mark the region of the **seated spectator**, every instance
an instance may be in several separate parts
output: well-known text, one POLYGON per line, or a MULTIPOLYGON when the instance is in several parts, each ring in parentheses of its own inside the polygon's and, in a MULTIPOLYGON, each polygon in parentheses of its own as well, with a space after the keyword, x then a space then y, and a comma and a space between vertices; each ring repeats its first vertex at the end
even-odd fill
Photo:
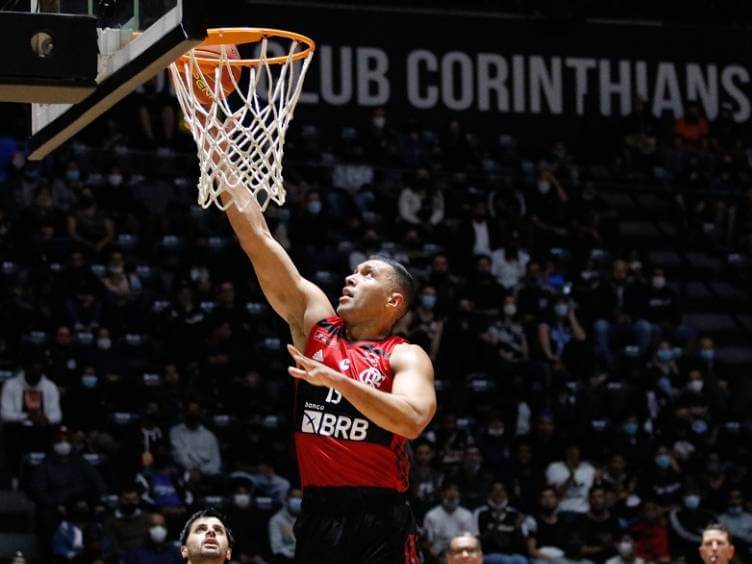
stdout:
POLYGON ((115 225, 111 218, 103 211, 99 209, 93 193, 90 188, 84 188, 80 194, 78 205, 67 218, 67 227, 69 236, 83 251, 93 255, 99 255, 115 238, 115 225))
POLYGON ((530 260, 530 256, 525 249, 520 248, 519 238, 511 240, 505 247, 494 250, 491 255, 492 263, 492 273, 501 285, 507 291, 513 291, 524 277, 526 272, 527 265, 530 260))
POLYGON ((575 560, 579 557, 577 553, 578 547, 573 536, 575 532, 570 522, 561 518, 558 512, 558 496, 554 487, 544 487, 540 493, 538 501, 538 510, 535 515, 525 520, 522 531, 526 534, 528 554, 533 564, 544 564, 551 561, 564 562, 575 560))
POLYGON ((691 102, 687 104, 685 114, 677 118, 674 124, 673 133, 681 139, 686 144, 693 147, 698 147, 701 140, 709 136, 710 132, 708 121, 702 114, 700 106, 697 102, 691 102))
POLYGON ((510 460, 510 447, 514 438, 513 434, 514 424, 511 429, 507 427, 508 423, 505 418, 503 413, 497 411, 490 414, 487 419, 485 428, 480 434, 478 441, 478 446, 482 455, 484 467, 490 471, 494 476, 502 476, 508 468, 510 460))
POLYGON ((268 461, 262 461, 250 476, 254 484, 257 496, 262 496, 271 498, 273 503, 278 507, 282 506, 286 503, 290 489, 290 482, 285 478, 277 474, 273 465, 268 461))
POLYGON ((456 471, 462 460, 465 449, 467 446, 474 443, 472 436, 464 429, 457 428, 457 414, 450 412, 445 412, 440 418, 440 423, 439 427, 436 431, 436 438, 435 442, 438 460, 441 469, 446 475, 456 471))
POLYGON ((178 466, 190 473, 192 482, 198 482, 205 476, 214 476, 220 472, 222 464, 218 441, 216 435, 201 424, 203 414, 200 404, 196 401, 191 401, 186 404, 184 422, 171 428, 169 434, 173 457, 178 466))
POLYGON ((617 555, 606 560, 606 564, 645 564, 645 560, 635 554, 635 547, 634 540, 630 534, 625 533, 620 536, 618 543, 615 545, 617 555))
POLYGON ((484 561, 483 553, 479 539, 472 533, 466 532, 453 537, 450 541, 446 553, 446 564, 482 564, 484 561))
POLYGON ((551 289, 546 286, 540 263, 534 260, 528 263, 525 277, 518 287, 517 296, 517 302, 518 310, 523 322, 527 322, 539 319, 548 308, 553 297, 551 289))
POLYGON ((566 296, 559 296, 553 301, 552 306, 548 314, 538 325, 538 344, 545 360, 551 364, 554 370, 566 370, 579 378, 587 376, 589 371, 586 351, 583 346, 587 336, 577 317, 575 305, 566 296))
POLYGON ((669 548, 668 531, 662 514, 658 505, 652 499, 644 499, 640 507, 640 516, 630 529, 635 542, 634 551, 635 556, 644 560, 649 563, 666 564, 671 561, 671 554, 669 548))
POLYGON ((421 519, 429 509, 435 506, 438 501, 443 475, 435 466, 435 450, 430 442, 424 441, 415 441, 413 445, 414 454, 411 466, 410 487, 411 504, 417 519, 421 519))
POLYGON ((161 420, 160 407, 158 403, 151 401, 146 404, 141 413, 137 427, 130 432, 124 439, 122 448, 123 464, 135 469, 145 466, 152 466, 155 454, 167 446, 163 431, 160 425, 161 420))
POLYGON ((673 554, 689 554, 701 544, 703 531, 707 525, 714 523, 717 519, 714 515, 702 507, 702 497, 699 489, 690 486, 685 489, 682 506, 672 509, 668 516, 669 543, 673 554))
POLYGON ((620 527, 618 521, 610 512, 607 505, 607 494, 605 488, 595 485, 590 491, 588 497, 589 510, 577 519, 575 527, 576 527, 578 539, 581 543, 580 553, 582 558, 601 564, 614 555, 616 544, 620 536, 620 527))
POLYGON ((640 497, 653 499, 662 510, 669 509, 680 501, 682 488, 681 469, 671 451, 664 443, 656 448, 652 464, 645 468, 640 477, 640 497))
POLYGON ((527 512, 533 511, 538 502, 538 496, 541 486, 545 484, 542 471, 539 462, 534 459, 533 449, 530 444, 521 440, 516 446, 511 457, 510 464, 505 476, 510 491, 520 510, 527 512))
POLYGON ((64 506, 78 499, 84 499, 93 503, 98 501, 106 492, 106 487, 97 470, 88 463, 80 454, 72 452, 72 446, 68 430, 62 426, 55 434, 52 444, 52 451, 35 470, 30 486, 30 495, 37 504, 37 512, 43 529, 48 531, 55 519, 59 506, 64 506))
POLYGON ((458 484, 446 481, 442 487, 441 504, 428 511, 424 519, 423 525, 429 553, 435 558, 447 550, 450 540, 461 533, 467 531, 477 535, 477 525, 472 513, 467 509, 460 506, 461 496, 458 484))
POLYGON ((519 365, 529 360, 529 350, 524 328, 518 315, 516 300, 515 296, 509 295, 504 300, 502 315, 486 327, 485 332, 480 335, 481 341, 489 346, 492 351, 490 366, 499 364, 503 367, 519 365))
POLYGON ((537 253, 542 253, 553 247, 566 247, 569 234, 569 220, 567 216, 567 204, 569 197, 566 191, 551 170, 542 168, 535 183, 531 188, 528 200, 529 204, 529 214, 533 229, 533 250, 537 253))
POLYGON ((171 530, 178 528, 185 515, 188 506, 193 501, 193 495, 187 487, 180 472, 175 465, 165 445, 140 454, 142 467, 136 476, 136 482, 141 490, 141 499, 147 504, 149 508, 160 513, 168 519, 171 530))
POLYGON ((81 556, 84 550, 83 539, 83 531, 84 521, 88 516, 88 506, 85 500, 79 500, 70 504, 65 510, 65 514, 56 529, 52 539, 52 553, 58 561, 66 562, 77 561, 81 561, 81 556), (80 510, 85 506, 86 508, 86 513, 80 510))
POLYGON ((81 359, 71 329, 66 325, 59 325, 55 331, 54 340, 49 349, 49 376, 54 382, 63 387, 73 382, 80 368, 81 359))
POLYGON ((645 98, 637 97, 634 103, 632 112, 624 120, 624 144, 626 148, 627 169, 647 172, 652 164, 658 148, 658 133, 659 125, 658 121, 652 113, 645 98))
POLYGON ((136 487, 132 485, 126 485, 121 490, 118 505, 114 512, 105 519, 105 531, 112 544, 113 553, 116 558, 121 558, 129 551, 141 548, 146 546, 151 524, 150 517, 147 513, 142 512, 139 506, 139 494, 136 487))
POLYGON ((230 498, 230 504, 226 511, 227 518, 232 525, 233 530, 237 533, 236 543, 233 547, 233 557, 242 562, 253 562, 261 557, 257 555, 269 552, 268 525, 269 518, 267 513, 259 511, 254 506, 252 497, 254 485, 249 479, 234 479, 232 492, 230 498))
POLYGON ((293 530, 297 517, 300 513, 302 504, 302 492, 298 489, 292 489, 289 493, 285 505, 273 515, 269 522, 268 529, 270 546, 274 564, 281 564, 294 562, 295 556, 295 537, 293 530))
POLYGON ((739 558, 743 561, 748 561, 752 556, 752 513, 746 510, 745 505, 745 501, 742 490, 738 486, 729 490, 727 506, 725 510, 719 517, 719 522, 725 526, 733 537, 739 558))
POLYGON ((475 262, 475 270, 468 278, 464 298, 470 303, 475 314, 483 317, 489 319, 498 315, 504 300, 505 293, 503 288, 496 280, 491 271, 491 258, 487 255, 477 255, 475 262))
POLYGON ((395 333, 405 335, 410 342, 420 346, 428 353, 431 360, 435 362, 438 357, 444 331, 445 318, 436 312, 437 294, 436 289, 429 285, 424 285, 419 292, 416 306, 405 314, 394 328, 395 333))
POLYGON ((592 302, 597 307, 589 316, 596 320, 593 326, 595 351, 598 359, 611 369, 615 365, 614 350, 615 346, 632 344, 631 338, 634 338, 641 354, 645 354, 652 340, 652 328, 643 316, 645 289, 643 284, 637 280, 629 280, 627 263, 620 259, 613 262, 611 279, 600 282, 594 291, 592 302))
POLYGON ((52 425, 58 425, 62 419, 60 404, 60 393, 57 385, 45 376, 46 363, 37 352, 35 359, 31 357, 23 361, 24 367, 17 375, 4 383, 0 397, 0 415, 3 425, 3 435, 6 453, 6 461, 12 474, 17 475, 22 453, 31 450, 44 451, 50 442, 52 425))
POLYGON ((616 501, 622 501, 635 492, 637 481, 637 476, 628 469, 626 460, 624 455, 618 451, 609 456, 608 462, 601 475, 599 481, 613 492, 619 492, 616 501))
POLYGON ((456 246, 457 257, 467 270, 472 263, 472 258, 481 255, 488 257, 488 271, 491 275, 491 263, 490 256, 493 250, 500 247, 499 243, 501 234, 497 223, 489 218, 486 202, 478 201, 473 204, 471 217, 464 220, 461 224, 457 235, 456 246))
POLYGON ((66 299, 64 303, 64 311, 66 323, 77 331, 93 331, 101 324, 103 312, 102 302, 98 294, 99 290, 98 282, 97 285, 89 284, 82 284, 74 289, 74 295, 66 299))
POLYGON ((548 484, 556 489, 560 501, 558 505, 559 511, 583 514, 589 510, 588 493, 593 484, 595 476, 595 468, 586 461, 581 460, 581 453, 579 445, 571 441, 563 450, 563 460, 552 462, 545 471, 546 480, 548 484))
POLYGON ((690 335, 687 328, 683 328, 681 332, 679 331, 682 319, 679 298, 677 293, 674 289, 667 285, 665 272, 660 268, 655 268, 652 273, 650 284, 646 297, 646 307, 645 314, 646 318, 653 326, 654 333, 659 334, 667 338, 688 340, 690 335))
POLYGON ((488 493, 486 504, 478 508, 475 513, 479 535, 485 556, 484 563, 489 564, 527 564, 527 558, 523 556, 526 552, 526 544, 521 527, 524 517, 525 516, 509 505, 506 487, 502 482, 496 481, 492 485, 488 493))
POLYGON ((483 456, 477 445, 472 445, 465 448, 462 463, 456 474, 452 475, 451 479, 456 482, 460 489, 464 506, 472 510, 481 505, 486 498, 490 487, 493 481, 493 476, 483 466, 483 456))
POLYGON ((428 178, 423 178, 419 172, 414 181, 414 186, 407 186, 403 188, 399 196, 398 205, 399 217, 401 221, 411 225, 424 228, 428 226, 434 227, 440 224, 444 218, 444 199, 443 192, 439 189, 432 189, 428 178))
POLYGON ((126 552, 123 559, 124 564, 181 564, 183 560, 175 543, 168 540, 168 530, 166 521, 164 516, 159 513, 152 513, 147 516, 148 535, 144 545, 140 547, 131 549, 126 552))

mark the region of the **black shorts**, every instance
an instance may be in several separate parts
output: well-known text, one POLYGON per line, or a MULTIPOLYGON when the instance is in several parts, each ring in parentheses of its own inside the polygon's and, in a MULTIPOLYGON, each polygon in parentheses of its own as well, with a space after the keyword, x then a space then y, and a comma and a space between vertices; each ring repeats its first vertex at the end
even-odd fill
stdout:
POLYGON ((295 523, 296 551, 295 563, 305 564, 420 564, 420 558, 417 543, 417 526, 405 494, 380 488, 347 487, 315 488, 308 487, 304 491, 302 510, 295 523))

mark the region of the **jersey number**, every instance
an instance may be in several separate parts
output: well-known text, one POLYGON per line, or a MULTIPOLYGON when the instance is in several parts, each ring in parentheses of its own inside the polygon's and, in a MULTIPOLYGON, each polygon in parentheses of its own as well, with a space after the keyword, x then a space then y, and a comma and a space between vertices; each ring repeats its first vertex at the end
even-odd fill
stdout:
POLYGON ((340 403, 342 396, 340 392, 333 388, 329 388, 328 393, 325 400, 327 403, 336 404, 340 403))

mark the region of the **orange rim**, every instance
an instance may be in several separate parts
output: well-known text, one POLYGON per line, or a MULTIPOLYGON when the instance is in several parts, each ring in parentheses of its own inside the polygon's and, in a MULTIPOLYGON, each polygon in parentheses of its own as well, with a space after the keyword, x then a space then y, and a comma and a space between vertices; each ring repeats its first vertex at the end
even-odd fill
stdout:
MULTIPOLYGON (((290 60, 297 61, 306 58, 312 54, 316 47, 315 42, 308 37, 297 33, 283 30, 264 28, 213 28, 207 30, 207 38, 194 49, 199 49, 203 46, 233 45, 257 43, 266 38, 281 37, 305 45, 304 49, 289 56, 271 57, 263 60, 258 58, 246 59, 231 59, 224 62, 231 67, 254 66, 259 66, 263 64, 284 64, 290 60)), ((214 68, 220 62, 215 58, 194 57, 200 67, 214 68)), ((178 61, 185 62, 191 60, 190 51, 179 57, 178 61)))

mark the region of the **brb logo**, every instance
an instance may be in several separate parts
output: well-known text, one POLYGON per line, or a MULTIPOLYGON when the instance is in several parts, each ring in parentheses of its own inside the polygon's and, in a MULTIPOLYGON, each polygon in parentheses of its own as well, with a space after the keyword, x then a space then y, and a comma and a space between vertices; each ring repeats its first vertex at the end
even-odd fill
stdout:
POLYGON ((366 439, 367 430, 369 425, 369 421, 359 418, 352 418, 345 416, 311 410, 303 410, 303 418, 301 431, 304 433, 317 434, 324 436, 355 441, 362 441, 366 439))
POLYGON ((379 388, 385 377, 378 369, 373 367, 369 367, 362 371, 358 375, 358 379, 365 384, 377 388, 379 388))

